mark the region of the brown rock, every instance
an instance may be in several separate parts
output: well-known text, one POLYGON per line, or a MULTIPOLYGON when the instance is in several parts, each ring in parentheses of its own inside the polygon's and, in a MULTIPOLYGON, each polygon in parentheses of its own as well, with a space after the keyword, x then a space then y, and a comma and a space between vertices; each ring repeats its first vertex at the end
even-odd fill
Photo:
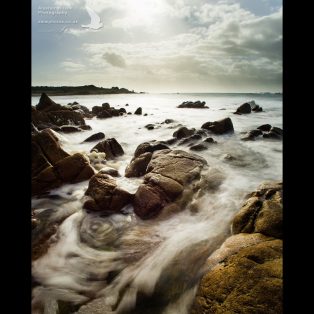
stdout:
POLYGON ((115 180, 106 174, 98 173, 91 178, 88 188, 85 194, 92 198, 84 203, 84 208, 94 211, 103 211, 109 213, 119 212, 124 206, 131 202, 133 196, 126 191, 118 187, 115 180))
POLYGON ((138 189, 135 195, 133 204, 135 213, 143 219, 148 219, 159 215, 161 211, 176 211, 183 207, 190 200, 193 193, 191 190, 191 183, 195 180, 199 179, 201 171, 207 163, 204 159, 196 155, 177 150, 173 151, 169 150, 162 150, 154 153, 147 167, 144 182, 138 189))
POLYGON ((178 130, 173 133, 173 137, 177 137, 175 138, 180 139, 191 136, 192 135, 195 133, 195 129, 189 129, 185 127, 180 127, 178 130))
POLYGON ((169 149, 170 148, 166 145, 162 143, 157 141, 152 141, 154 142, 145 142, 139 145, 136 149, 134 155, 134 157, 138 157, 144 153, 148 152, 152 153, 156 151, 165 149, 169 149))
POLYGON ((137 157, 133 158, 131 162, 127 167, 125 171, 125 176, 128 177, 139 177, 145 174, 146 172, 147 167, 152 157, 152 153, 151 152, 147 152, 142 154, 137 157))
POLYGON ((217 313, 268 313, 273 314, 282 313, 282 241, 277 239, 268 238, 264 241, 241 249, 235 254, 229 256, 208 271, 203 277, 199 286, 191 311, 192 314, 202 313, 206 314, 217 313))
POLYGON ((115 138, 110 138, 100 142, 95 146, 91 149, 91 152, 95 151, 98 152, 102 152, 106 153, 106 159, 108 160, 113 159, 124 154, 123 148, 121 146, 117 141, 115 138))
POLYGON ((53 111, 62 110, 62 106, 60 104, 56 104, 53 100, 48 97, 46 93, 42 93, 38 105, 37 103, 36 109, 40 111, 45 111, 45 112, 49 111, 53 111))
MULTIPOLYGON (((34 145, 34 154, 32 157, 32 163, 38 159, 38 158, 45 159, 51 164, 53 165, 64 158, 70 155, 64 151, 61 147, 58 139, 52 131, 48 129, 46 129, 32 136, 32 141, 38 145, 36 149, 34 145), (41 157, 38 155, 42 155, 41 157)), ((32 168, 36 168, 35 164, 32 168)))
POLYGON ((254 193, 244 204, 234 218, 232 225, 232 229, 234 234, 242 232, 251 233, 256 232, 278 238, 282 238, 282 186, 276 182, 272 184, 264 184, 260 186, 259 190, 254 193))
POLYGON ((90 136, 83 141, 84 142, 90 142, 103 139, 105 138, 105 134, 103 132, 100 132, 96 133, 90 136))
POLYGON ((90 167, 89 159, 80 153, 77 153, 73 155, 65 158, 54 165, 55 172, 56 172, 58 177, 64 182, 69 183, 75 183, 83 181, 88 179, 93 176, 95 172, 91 166, 90 167))
POLYGON ((201 128, 206 129, 214 133, 214 134, 218 134, 233 133, 234 131, 232 120, 229 117, 218 121, 212 122, 207 122, 204 124, 203 124, 201 128))
POLYGON ((69 133, 80 132, 82 131, 81 128, 80 128, 76 126, 68 125, 64 125, 60 127, 60 131, 65 133, 69 133))

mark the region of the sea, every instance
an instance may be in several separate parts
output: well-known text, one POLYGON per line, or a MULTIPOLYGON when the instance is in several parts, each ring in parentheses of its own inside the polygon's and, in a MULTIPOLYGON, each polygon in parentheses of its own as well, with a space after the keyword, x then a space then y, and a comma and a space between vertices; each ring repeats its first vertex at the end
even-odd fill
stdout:
MULTIPOLYGON (((47 253, 32 263, 32 276, 37 283, 32 292, 32 313, 59 313, 62 305, 67 304, 66 313, 140 313, 183 314, 188 313, 194 298, 200 278, 206 270, 206 259, 230 236, 232 219, 241 207, 247 194, 255 190, 263 181, 282 181, 282 141, 257 137, 255 141, 241 141, 244 133, 266 123, 283 129, 282 95, 270 93, 179 93, 175 94, 134 94, 50 96, 55 102, 64 105, 75 101, 89 108, 106 102, 116 108, 124 108, 133 114, 105 119, 94 118, 85 120, 92 130, 58 135, 63 149, 71 154, 78 152, 88 153, 96 142, 82 143, 88 136, 102 131, 106 138, 115 138, 122 146, 125 154, 115 160, 107 161, 107 165, 118 170, 121 176, 116 178, 118 185, 134 194, 144 178, 124 178, 124 172, 139 144, 154 140, 161 141, 170 139, 179 126, 200 129, 204 123, 230 117, 235 130, 234 134, 212 136, 217 143, 209 146, 207 150, 195 153, 205 158, 209 165, 207 177, 208 184, 214 186, 205 193, 194 196, 192 202, 180 212, 165 219, 142 220, 134 215, 132 206, 128 205, 123 214, 117 214, 107 217, 89 214, 82 209, 84 194, 88 186, 88 181, 65 185, 49 192, 55 197, 32 198, 32 208, 38 213, 51 212, 50 219, 66 216, 58 230, 47 253), (240 115, 233 114, 239 105, 251 101, 264 108, 262 112, 240 115), (177 108, 183 101, 205 101, 209 109, 199 109, 177 108), (142 107, 143 115, 133 115, 138 107, 142 107), (151 131, 144 127, 151 123, 156 127, 151 131), (174 119, 172 124, 163 123, 167 119, 174 119)), ((192 152, 187 145, 173 144, 171 148, 192 152)), ((39 103, 39 97, 32 96, 32 107, 39 103)))

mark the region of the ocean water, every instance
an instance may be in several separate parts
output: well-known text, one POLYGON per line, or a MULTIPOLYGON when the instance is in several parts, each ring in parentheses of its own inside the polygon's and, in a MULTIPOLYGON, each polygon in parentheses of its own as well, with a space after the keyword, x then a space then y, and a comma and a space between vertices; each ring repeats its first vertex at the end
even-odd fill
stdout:
MULTIPOLYGON (((203 195, 195 195, 190 205, 179 213, 167 219, 156 219, 144 221, 134 216, 131 205, 126 208, 127 214, 104 217, 87 214, 81 209, 88 181, 73 185, 66 185, 52 191, 58 198, 32 199, 32 207, 38 212, 53 211, 52 219, 64 215, 68 216, 60 226, 54 243, 45 255, 32 263, 32 275, 40 285, 33 289, 33 313, 56 313, 57 302, 61 300, 73 304, 84 304, 78 313, 98 313, 96 309, 101 308, 100 313, 131 313, 132 308, 136 308, 135 313, 162 313, 167 314, 188 313, 205 261, 230 233, 230 223, 234 215, 240 208, 246 194, 254 190, 263 181, 282 180, 282 141, 258 138, 254 141, 241 141, 242 132, 249 131, 265 123, 282 128, 282 94, 123 94, 117 95, 51 96, 54 101, 63 105, 75 101, 89 108, 107 102, 116 108, 123 108, 133 113, 139 106, 147 116, 128 115, 106 119, 85 119, 92 130, 70 134, 60 134, 61 145, 68 153, 81 152, 88 153, 96 143, 81 143, 85 138, 97 132, 103 132, 107 138, 116 138, 126 153, 115 161, 108 161, 107 165, 116 168, 122 176, 116 179, 120 186, 134 193, 143 178, 125 178, 123 174, 138 145, 146 141, 170 139, 174 131, 180 126, 199 129, 203 123, 228 117, 232 119, 235 131, 234 135, 212 135, 219 144, 210 146, 208 150, 196 153, 207 160, 209 168, 206 174, 207 185, 219 188, 211 188, 203 195), (253 100, 263 108, 263 112, 240 115, 232 114, 241 103, 253 100), (205 101, 209 109, 180 109, 175 107, 188 99, 205 101), (156 129, 148 130, 144 127, 148 124, 154 124, 156 129), (176 120, 171 124, 161 124, 166 119, 176 120), (231 161, 224 157, 229 154, 236 158, 231 161)), ((187 145, 174 145, 170 148, 190 151, 187 145)), ((32 106, 38 103, 40 97, 32 97, 32 106)))

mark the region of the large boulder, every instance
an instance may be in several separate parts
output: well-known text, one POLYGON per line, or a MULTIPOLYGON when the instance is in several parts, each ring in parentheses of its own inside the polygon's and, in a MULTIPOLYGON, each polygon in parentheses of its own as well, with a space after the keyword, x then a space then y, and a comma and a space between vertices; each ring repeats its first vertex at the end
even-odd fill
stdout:
POLYGON ((71 156, 61 148, 59 141, 55 134, 50 129, 46 129, 32 136, 32 195, 38 195, 60 186, 65 183, 75 183, 89 179, 94 173, 93 169, 90 165, 89 160, 83 154, 76 154, 71 156))
POLYGON ((143 219, 148 219, 159 215, 162 210, 164 213, 177 211, 184 207, 191 198, 193 194, 192 187, 192 182, 200 179, 201 169, 207 164, 206 160, 199 156, 178 150, 162 150, 154 153, 150 162, 147 167, 144 179, 144 183, 140 185, 135 195, 133 204, 135 213, 143 219))
POLYGON ((201 128, 208 130, 215 134, 222 134, 229 133, 233 133, 234 131, 232 120, 229 117, 218 121, 211 122, 207 122, 203 124, 201 128))
POLYGON ((269 184, 262 184, 257 191, 251 194, 251 196, 244 204, 233 220, 232 226, 232 230, 234 234, 242 232, 249 233, 261 233, 265 235, 280 238, 282 237, 282 184, 277 182, 269 184))
POLYGON ((36 109, 40 111, 48 112, 49 111, 55 111, 62 110, 62 106, 61 105, 56 103, 51 99, 50 99, 46 93, 42 93, 38 104, 36 105, 36 109))
POLYGON ((123 148, 121 146, 117 141, 115 138, 110 138, 100 142, 91 149, 91 152, 95 151, 98 152, 102 152, 106 154, 106 159, 108 160, 113 159, 124 154, 123 148))
POLYGON ((233 248, 217 263, 207 264, 208 270, 201 280, 190 314, 232 313, 268 313, 273 314, 282 313, 282 240, 265 237, 264 239, 250 239, 250 243, 242 245, 240 248, 236 248, 237 244, 233 244, 233 248))
POLYGON ((95 171, 90 165, 89 161, 87 157, 79 153, 66 157, 53 165, 48 167, 43 170, 37 175, 32 179, 32 195, 39 195, 52 189, 60 186, 66 183, 76 183, 87 180, 94 175, 95 171))
POLYGON ((237 108, 236 112, 234 113, 237 114, 247 114, 251 113, 252 110, 251 107, 250 103, 245 103, 243 104, 237 108))
POLYGON ((85 194, 91 198, 84 203, 84 208, 93 211, 101 211, 105 213, 110 214, 119 212, 123 207, 132 201, 133 195, 126 191, 118 187, 115 180, 111 176, 101 173, 99 173, 94 175, 91 179, 87 190, 85 194))

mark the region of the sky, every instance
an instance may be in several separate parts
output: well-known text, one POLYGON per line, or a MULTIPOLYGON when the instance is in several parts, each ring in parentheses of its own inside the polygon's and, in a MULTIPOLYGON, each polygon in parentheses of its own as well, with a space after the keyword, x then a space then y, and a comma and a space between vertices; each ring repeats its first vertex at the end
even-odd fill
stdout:
POLYGON ((281 92, 282 86, 282 0, 91 0, 32 0, 32 86, 92 85, 107 87, 118 86, 141 92, 281 92), (99 25, 93 29, 87 26, 91 23, 89 8, 100 18, 99 25))

